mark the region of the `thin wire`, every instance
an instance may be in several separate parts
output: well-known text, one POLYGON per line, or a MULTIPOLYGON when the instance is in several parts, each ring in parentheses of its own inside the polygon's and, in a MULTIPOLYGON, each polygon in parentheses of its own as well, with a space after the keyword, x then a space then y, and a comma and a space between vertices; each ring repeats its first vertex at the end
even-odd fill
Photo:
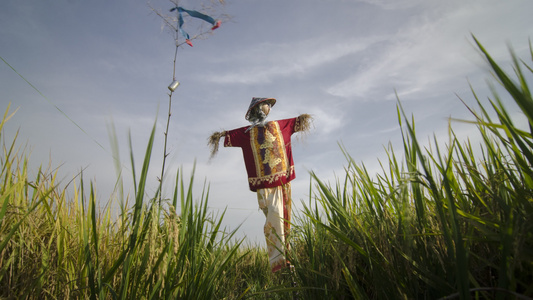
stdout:
MULTIPOLYGON (((93 137, 89 134, 78 124, 71 118, 62 110, 49 99, 37 88, 28 80, 13 67, 2 57, 0 55, 0 59, 10 68, 18 75, 30 86, 42 96, 48 103, 54 107, 64 116, 77 127, 95 143, 106 153, 112 157, 113 159, 117 159, 117 157, 116 157, 111 153, 101 144, 93 137)), ((123 164, 121 162, 121 166, 127 170, 129 170, 129 168, 123 164)))
POLYGON ((0 56, 0 59, 10 68, 18 75, 29 85, 43 97, 47 102, 53 106, 63 115, 71 122, 90 138, 100 147, 106 152, 108 153, 108 151, 94 138, 90 135, 79 125, 72 119, 63 111, 49 99, 38 89, 22 75, 4 59, 4 58, 0 56))

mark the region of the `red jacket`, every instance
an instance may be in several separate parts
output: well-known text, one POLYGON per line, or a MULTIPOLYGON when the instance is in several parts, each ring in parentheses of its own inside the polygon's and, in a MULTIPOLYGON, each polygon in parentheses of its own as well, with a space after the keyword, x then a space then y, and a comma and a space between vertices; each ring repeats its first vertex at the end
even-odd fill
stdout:
POLYGON ((264 127, 256 126, 247 132, 248 126, 232 130, 226 132, 224 143, 224 147, 238 147, 242 148, 246 168, 248 176, 250 190, 255 191, 259 189, 279 186, 293 180, 295 176, 291 145, 291 135, 299 130, 299 118, 288 119, 268 122, 264 127))

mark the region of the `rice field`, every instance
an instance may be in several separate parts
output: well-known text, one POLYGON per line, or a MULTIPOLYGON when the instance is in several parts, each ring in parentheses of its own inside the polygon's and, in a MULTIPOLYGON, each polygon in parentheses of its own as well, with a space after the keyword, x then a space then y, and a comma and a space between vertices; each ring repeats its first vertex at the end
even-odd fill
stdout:
MULTIPOLYGON (((479 48, 505 94, 500 96, 495 90, 488 101, 478 99, 478 107, 467 107, 472 113, 473 121, 466 121, 477 127, 482 138, 481 146, 459 140, 450 125, 448 142, 444 147, 435 141, 430 147, 420 144, 416 134, 414 118, 409 118, 398 101, 398 123, 402 127, 403 149, 387 149, 388 161, 381 162, 382 172, 371 176, 363 164, 357 164, 347 149, 341 148, 346 157, 345 175, 333 183, 325 182, 311 172, 310 197, 303 211, 295 212, 289 257, 295 267, 294 272, 270 273, 265 249, 248 246, 220 226, 225 214, 216 215, 207 210, 210 189, 204 188, 202 195, 193 195, 194 174, 187 178, 178 172, 171 199, 159 202, 159 192, 148 197, 145 189, 154 140, 155 123, 150 136, 140 173, 133 172, 135 191, 132 196, 116 195, 102 210, 95 204, 95 187, 80 176, 72 181, 74 193, 70 196, 57 182, 59 170, 39 169, 36 178, 29 178, 26 153, 14 140, 7 142, 2 138, 0 185, 0 299, 533 299, 533 99, 526 80, 533 70, 531 65, 513 55, 514 75, 506 74, 478 42, 479 48), (517 128, 501 99, 513 99, 529 123, 529 128, 517 128), (120 207, 120 216, 112 216, 111 205, 120 207)), ((14 113, 8 106, 0 124, 0 133, 14 113)))

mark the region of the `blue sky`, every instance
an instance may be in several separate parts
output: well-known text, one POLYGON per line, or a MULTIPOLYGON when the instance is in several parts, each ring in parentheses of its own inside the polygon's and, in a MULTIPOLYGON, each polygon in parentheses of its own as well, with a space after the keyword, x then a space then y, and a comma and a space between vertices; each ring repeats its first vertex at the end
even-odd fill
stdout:
MULTIPOLYGON (((211 132, 245 126, 244 115, 252 97, 275 97, 278 101, 268 118, 278 120, 309 112, 315 119, 313 132, 293 142, 297 177, 293 184, 294 213, 309 196, 309 172, 314 171, 320 178, 333 183, 336 176, 342 176, 345 159, 339 147, 340 142, 355 160, 364 164, 372 173, 379 170, 379 159, 386 160, 385 149, 390 142, 399 153, 401 139, 396 110, 396 92, 407 113, 414 115, 419 136, 425 139, 434 135, 445 142, 449 117, 468 118, 469 114, 457 96, 472 104, 469 82, 484 100, 488 94, 486 82, 490 75, 470 37, 473 33, 502 65, 509 65, 508 44, 522 57, 528 58, 528 43, 533 27, 533 1, 508 1, 484 0, 465 1, 389 0, 357 0, 229 1, 223 6, 205 1, 179 1, 184 8, 201 10, 226 21, 206 39, 193 40, 194 47, 184 46, 178 50, 176 77, 181 84, 174 94, 169 139, 166 181, 170 183, 179 167, 188 177, 196 160, 196 196, 200 196, 204 179, 210 186, 209 206, 215 211, 228 207, 225 224, 232 229, 242 223, 238 236, 247 236, 250 242, 263 244, 263 215, 258 209, 255 194, 249 191, 241 151, 235 148, 221 148, 216 158, 210 161, 206 141, 211 132)), ((168 105, 168 86, 172 81, 172 64, 174 52, 174 35, 152 9, 166 13, 173 5, 167 0, 137 1, 116 0, 104 1, 60 0, 56 1, 4 0, 0 5, 0 56, 37 88, 46 98, 39 94, 4 63, 0 61, 0 107, 3 113, 9 103, 19 110, 5 127, 6 140, 18 133, 19 145, 27 145, 33 177, 38 165, 59 167, 59 177, 65 185, 83 168, 84 180, 94 180, 102 206, 108 201, 117 177, 109 143, 108 124, 116 126, 125 174, 130 174, 127 136, 130 131, 137 164, 141 163, 151 127, 157 119, 156 139, 150 172, 150 191, 154 192, 161 168, 164 130, 168 105)), ((463 138, 474 138, 475 128, 454 122, 457 135, 463 138)), ((186 19, 186 29, 192 35, 208 27, 193 19, 186 19)), ((126 188, 132 194, 131 182, 126 179, 126 188)), ((171 190, 168 185, 163 194, 170 196, 171 190)))

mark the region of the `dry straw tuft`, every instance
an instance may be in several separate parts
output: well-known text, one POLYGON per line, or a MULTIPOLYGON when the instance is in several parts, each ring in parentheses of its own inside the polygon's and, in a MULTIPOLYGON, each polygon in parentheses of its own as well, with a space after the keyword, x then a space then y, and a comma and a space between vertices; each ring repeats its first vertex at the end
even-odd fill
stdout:
POLYGON ((214 157, 217 153, 219 148, 219 142, 221 138, 225 136, 226 132, 224 131, 220 131, 222 132, 214 132, 208 139, 208 145, 211 149, 211 152, 210 159, 214 157))
POLYGON ((298 132, 305 132, 303 133, 310 131, 312 124, 313 118, 311 115, 307 114, 300 114, 302 115, 298 116, 298 123, 296 126, 295 131, 298 132))

